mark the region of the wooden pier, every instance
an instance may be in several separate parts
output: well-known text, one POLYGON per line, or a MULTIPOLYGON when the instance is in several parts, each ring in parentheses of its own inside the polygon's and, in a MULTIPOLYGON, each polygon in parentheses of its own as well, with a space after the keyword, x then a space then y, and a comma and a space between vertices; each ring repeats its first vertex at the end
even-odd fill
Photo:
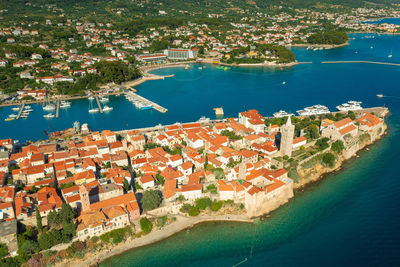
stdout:
POLYGON ((58 118, 59 118, 59 114, 60 104, 60 100, 57 101, 56 113, 55 117, 58 118))
POLYGON ((156 103, 145 98, 131 91, 126 92, 126 94, 130 96, 136 98, 145 103, 149 105, 152 105, 152 108, 162 113, 165 113, 169 110, 165 108, 156 103))
POLYGON ((100 101, 97 95, 96 97, 96 102, 97 102, 100 113, 103 113, 103 109, 102 109, 100 101))
POLYGON ((22 114, 23 110, 25 106, 25 104, 24 102, 21 106, 21 107, 16 118, 18 120, 22 114))

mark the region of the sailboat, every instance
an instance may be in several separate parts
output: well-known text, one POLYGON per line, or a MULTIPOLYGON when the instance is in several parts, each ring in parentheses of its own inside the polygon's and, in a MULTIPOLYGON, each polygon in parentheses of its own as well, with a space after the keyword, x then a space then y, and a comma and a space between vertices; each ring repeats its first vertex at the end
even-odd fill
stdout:
POLYGON ((392 58, 393 54, 392 56, 392 49, 391 52, 388 56, 388 58, 392 58))

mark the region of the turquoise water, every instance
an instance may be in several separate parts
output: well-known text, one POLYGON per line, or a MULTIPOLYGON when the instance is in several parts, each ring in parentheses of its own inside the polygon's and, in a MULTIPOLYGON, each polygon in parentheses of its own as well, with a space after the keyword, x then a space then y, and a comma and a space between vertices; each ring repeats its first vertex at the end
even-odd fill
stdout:
POLYGON ((74 121, 86 122, 94 130, 112 129, 117 130, 150 126, 180 122, 186 122, 198 120, 202 116, 214 118, 213 108, 223 106, 226 116, 235 116, 245 109, 256 108, 265 116, 281 109, 292 112, 314 104, 324 104, 334 110, 335 106, 352 99, 363 101, 365 106, 389 104, 389 99, 376 99, 375 94, 396 95, 398 87, 395 81, 398 77, 400 68, 395 66, 388 66, 357 64, 320 64, 326 60, 364 60, 394 62, 400 63, 399 35, 373 35, 358 34, 351 36, 350 46, 333 50, 311 51, 304 48, 293 48, 298 61, 312 61, 312 64, 302 64, 285 70, 265 68, 233 68, 228 71, 218 70, 215 66, 207 65, 201 70, 194 64, 188 71, 181 68, 172 68, 153 71, 158 74, 176 74, 172 78, 147 82, 137 87, 139 94, 167 108, 168 112, 163 114, 153 110, 139 111, 123 97, 111 97, 109 105, 115 109, 107 114, 88 114, 89 100, 74 100, 70 109, 61 111, 59 119, 45 120, 41 105, 33 105, 34 111, 28 119, 8 122, 3 121, 12 112, 10 107, 0 108, 0 138, 12 137, 21 140, 45 138, 43 131, 61 130, 72 126, 74 121), (387 58, 390 53, 393 58, 387 58))
POLYGON ((71 127, 74 121, 86 122, 95 130, 110 129, 114 130, 196 120, 203 115, 214 118, 212 107, 223 106, 227 116, 235 116, 244 109, 257 108, 263 115, 269 115, 280 109, 292 111, 314 104, 325 104, 333 110, 335 106, 349 100, 359 100, 364 102, 364 106, 388 106, 392 113, 389 119, 389 136, 367 151, 362 153, 362 157, 346 165, 342 173, 330 176, 319 183, 309 187, 305 192, 298 192, 293 200, 273 213, 267 221, 256 226, 236 223, 205 224, 183 232, 157 244, 133 250, 105 262, 105 266, 232 266, 248 258, 241 266, 335 266, 339 265, 400 266, 399 241, 400 234, 399 183, 400 119, 400 96, 399 87, 400 67, 368 64, 320 64, 326 60, 368 60, 400 63, 400 35, 357 34, 351 36, 350 46, 333 50, 311 51, 301 48, 293 49, 299 61, 312 61, 314 64, 306 64, 283 70, 263 68, 233 68, 229 71, 219 70, 210 65, 200 71, 195 64, 188 70, 174 68, 158 70, 157 74, 175 74, 175 77, 164 80, 147 82, 137 87, 139 93, 169 109, 165 115, 153 110, 140 111, 122 97, 111 97, 109 105, 115 109, 108 114, 88 115, 89 100, 74 100, 71 108, 60 113, 60 119, 45 120, 40 105, 34 105, 35 110, 29 119, 4 123, 3 118, 11 113, 10 108, 0 108, 0 138, 11 137, 22 140, 44 138, 43 130, 52 131, 71 127), (378 99, 375 94, 383 94, 388 97, 378 99))
POLYGON ((362 157, 349 161, 339 173, 330 175, 323 180, 309 187, 303 192, 296 192, 294 199, 274 212, 266 221, 256 225, 236 223, 207 223, 182 232, 168 239, 149 246, 132 250, 104 262, 102 266, 231 266, 242 262, 240 266, 400 266, 400 211, 398 204, 400 200, 399 162, 400 140, 400 95, 398 82, 400 67, 368 64, 320 64, 325 60, 364 60, 392 62, 400 62, 399 35, 352 35, 351 46, 327 51, 311 51, 304 49, 293 49, 299 61, 312 61, 314 64, 300 65, 284 71, 252 68, 221 71, 209 66, 204 70, 193 69, 189 70, 168 69, 158 70, 158 74, 176 73, 175 78, 143 84, 138 88, 141 95, 155 100, 170 109, 166 116, 180 117, 180 121, 195 120, 201 115, 212 116, 212 107, 223 105, 226 113, 233 115, 244 108, 257 108, 265 115, 282 108, 291 111, 317 103, 328 105, 332 109, 337 104, 351 99, 363 101, 365 106, 387 105, 392 112, 388 120, 388 136, 366 151, 360 153, 362 157), (377 92, 388 96, 381 99, 376 98, 377 92), (386 56, 392 52, 394 56, 390 59, 386 56))

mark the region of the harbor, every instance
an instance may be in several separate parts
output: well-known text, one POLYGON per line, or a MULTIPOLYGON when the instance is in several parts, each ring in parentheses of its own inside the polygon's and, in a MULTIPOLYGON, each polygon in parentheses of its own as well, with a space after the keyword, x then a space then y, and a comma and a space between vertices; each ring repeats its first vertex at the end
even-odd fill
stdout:
POLYGON ((131 102, 138 108, 142 110, 150 109, 152 108, 162 113, 165 113, 169 110, 165 108, 156 103, 145 98, 137 94, 130 90, 128 90, 125 94, 127 99, 131 102))

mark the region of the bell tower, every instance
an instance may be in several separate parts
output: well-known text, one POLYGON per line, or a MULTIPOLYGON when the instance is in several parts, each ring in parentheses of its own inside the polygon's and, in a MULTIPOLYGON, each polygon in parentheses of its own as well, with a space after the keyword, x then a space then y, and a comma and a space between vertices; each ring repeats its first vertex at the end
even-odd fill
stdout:
POLYGON ((286 124, 281 126, 281 137, 280 148, 281 156, 285 156, 286 155, 290 157, 292 153, 293 140, 295 127, 291 122, 291 120, 290 115, 287 120, 286 124))

